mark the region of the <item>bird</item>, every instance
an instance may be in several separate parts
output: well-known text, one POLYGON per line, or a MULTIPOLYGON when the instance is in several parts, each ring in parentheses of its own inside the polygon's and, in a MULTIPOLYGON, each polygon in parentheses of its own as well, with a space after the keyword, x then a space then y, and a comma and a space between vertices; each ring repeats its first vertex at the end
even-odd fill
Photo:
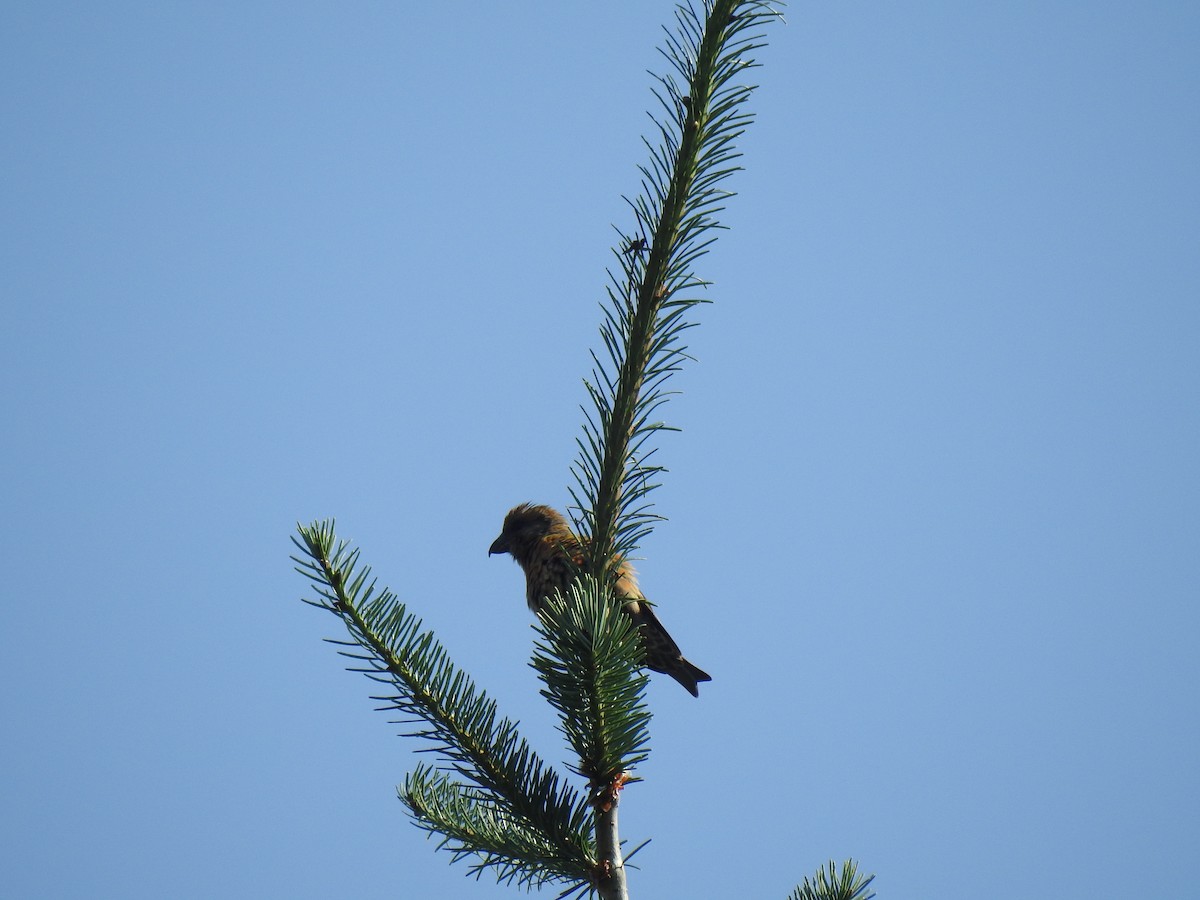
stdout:
MULTIPOLYGON (((536 615, 556 589, 565 594, 584 559, 584 546, 571 530, 565 518, 552 507, 523 503, 510 510, 505 517, 501 533, 490 546, 489 555, 509 553, 521 567, 526 577, 526 599, 529 607, 536 615)), ((647 668, 670 676, 694 696, 698 698, 698 683, 711 681, 711 677, 683 657, 676 643, 660 622, 638 586, 635 572, 626 561, 620 560, 614 592, 623 602, 623 609, 634 621, 642 638, 645 649, 644 663, 647 668)))

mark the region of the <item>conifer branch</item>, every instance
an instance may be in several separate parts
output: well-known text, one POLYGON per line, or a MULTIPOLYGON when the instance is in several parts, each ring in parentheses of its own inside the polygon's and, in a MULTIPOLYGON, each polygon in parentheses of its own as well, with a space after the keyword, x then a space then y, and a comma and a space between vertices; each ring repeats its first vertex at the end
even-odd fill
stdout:
POLYGON ((807 877, 789 896, 788 900, 871 900, 876 894, 868 889, 874 879, 875 875, 865 876, 859 874, 854 860, 846 860, 842 865, 840 871, 836 870, 834 862, 830 860, 825 869, 818 869, 811 882, 807 877))
MULTIPOLYGON (((594 409, 585 409, 584 431, 573 472, 578 489, 571 493, 581 520, 576 527, 588 536, 583 572, 594 579, 589 589, 576 587, 575 602, 555 611, 556 619, 595 600, 594 617, 608 600, 622 558, 634 551, 655 520, 647 497, 661 468, 651 462, 650 437, 667 426, 650 418, 669 396, 663 385, 688 355, 679 338, 690 325, 684 314, 700 300, 679 294, 707 284, 692 274, 691 264, 709 248, 720 202, 730 195, 715 186, 737 169, 732 143, 751 119, 742 107, 752 88, 730 84, 732 77, 754 65, 750 55, 760 45, 754 29, 775 14, 765 3, 742 0, 707 0, 701 11, 691 4, 676 7, 676 31, 668 31, 663 53, 683 82, 668 74, 658 79, 664 93, 654 92, 664 110, 655 121, 662 144, 646 141, 651 163, 641 168, 643 193, 630 203, 636 227, 614 250, 622 275, 611 275, 601 332, 606 359, 592 352, 595 369, 587 387, 594 409)), ((563 715, 564 729, 579 754, 593 793, 597 853, 603 869, 596 888, 604 899, 628 896, 617 825, 619 793, 629 773, 604 756, 604 738, 573 725, 574 717, 598 712, 583 708, 592 698, 586 691, 546 692, 563 715)), ((555 672, 548 660, 567 659, 573 648, 556 646, 536 663, 549 687, 555 672)), ((595 636, 602 625, 597 617, 589 630, 574 622, 566 633, 595 636)), ((543 635, 549 641, 569 624, 558 620, 543 635)), ((626 712, 632 714, 643 688, 637 684, 626 712)), ((592 665, 596 656, 578 660, 592 665)))
POLYGON ((443 833, 456 858, 472 852, 483 855, 479 868, 493 867, 501 878, 530 884, 547 877, 570 882, 589 879, 595 868, 595 852, 587 835, 588 804, 552 769, 544 764, 519 736, 514 722, 499 718, 494 702, 450 662, 444 649, 385 587, 378 595, 368 566, 358 567, 359 551, 336 539, 332 520, 298 527, 300 537, 292 540, 305 556, 293 556, 298 571, 312 581, 318 599, 304 601, 339 616, 353 641, 329 641, 345 648, 338 653, 358 663, 347 667, 392 687, 393 693, 371 698, 383 702, 382 710, 396 711, 421 726, 409 735, 426 741, 464 783, 420 769, 407 780, 402 797, 422 827, 443 833), (515 837, 507 849, 525 847, 523 856, 507 856, 507 850, 487 844, 481 822, 503 822, 515 837))
MULTIPOLYGON (((450 850, 452 862, 468 860, 468 872, 477 876, 490 869, 499 882, 528 887, 546 882, 565 881, 575 885, 590 885, 595 863, 580 856, 565 856, 546 837, 544 831, 531 827, 528 820, 512 814, 511 809, 487 792, 459 782, 429 766, 421 765, 409 775, 398 792, 401 800, 413 815, 416 826, 441 837, 437 846, 450 850)), ((574 824, 579 834, 586 830, 586 821, 582 816, 574 824)))
POLYGON ((646 140, 650 161, 640 168, 642 192, 628 201, 635 225, 614 250, 620 273, 610 272, 601 330, 602 352, 592 352, 595 369, 586 385, 593 407, 586 412, 572 490, 585 557, 567 596, 551 596, 541 614, 533 663, 578 762, 571 768, 589 782, 583 797, 533 753, 510 720, 500 718, 494 702, 450 662, 442 647, 386 588, 378 592, 367 567, 358 568, 358 551, 335 539, 332 520, 299 527, 297 567, 316 587, 317 600, 305 600, 340 617, 352 640, 334 641, 368 678, 390 685, 381 709, 398 711, 442 762, 438 767, 422 765, 407 777, 399 793, 418 826, 437 835, 454 860, 468 859, 471 873, 493 872, 500 881, 529 886, 555 880, 569 885, 560 897, 591 890, 605 900, 628 900, 617 815, 621 792, 648 751, 649 712, 644 703, 644 649, 633 621, 613 597, 617 565, 637 547, 657 518, 647 497, 662 469, 653 460, 652 436, 669 426, 651 418, 670 395, 664 384, 688 356, 681 341, 690 308, 703 301, 688 293, 708 284, 693 273, 693 265, 715 241, 716 217, 729 193, 717 186, 739 168, 734 142, 752 119, 744 106, 753 88, 732 81, 755 64, 751 54, 763 45, 757 28, 778 15, 762 0, 705 0, 676 7, 675 30, 667 30, 663 54, 674 72, 658 77, 657 143, 646 140))
POLYGON ((593 806, 596 860, 591 883, 603 900, 619 900, 628 896, 617 823, 617 809, 622 788, 633 779, 630 771, 647 756, 649 711, 644 702, 645 675, 640 668, 645 650, 632 619, 613 603, 607 584, 586 573, 573 583, 568 597, 556 594, 547 600, 540 618, 533 664, 544 684, 543 695, 559 713, 560 727, 579 760, 574 770, 588 779, 590 801, 593 806))
POLYGON ((633 551, 656 519, 645 496, 658 485, 652 481, 663 468, 652 463, 648 438, 669 426, 649 418, 670 396, 662 385, 688 355, 679 338, 691 324, 684 319, 688 309, 702 301, 679 293, 708 284, 693 274, 692 265, 716 239, 709 231, 720 227, 714 217, 729 194, 716 185, 741 167, 731 164, 739 156, 732 144, 753 117, 743 107, 753 88, 732 83, 734 77, 756 65, 750 55, 762 45, 758 27, 778 15, 764 2, 753 0, 707 0, 699 11, 693 4, 676 7, 676 31, 667 31, 663 54, 679 77, 661 75, 655 95, 663 109, 654 120, 661 144, 645 141, 651 161, 642 168, 642 193, 629 202, 636 225, 614 250, 621 276, 611 273, 601 332, 605 357, 593 352, 594 376, 586 384, 594 409, 585 409, 585 425, 573 471, 578 490, 571 490, 583 533, 591 536, 585 569, 608 581, 614 560, 633 551))
POLYGON ((592 576, 584 576, 573 584, 570 597, 552 596, 546 603, 537 628, 538 638, 532 664, 545 686, 541 692, 559 713, 559 727, 577 756, 574 771, 587 778, 593 790, 629 772, 647 756, 649 712, 643 697, 647 677, 641 669, 644 650, 633 621, 612 603, 606 587, 592 576))

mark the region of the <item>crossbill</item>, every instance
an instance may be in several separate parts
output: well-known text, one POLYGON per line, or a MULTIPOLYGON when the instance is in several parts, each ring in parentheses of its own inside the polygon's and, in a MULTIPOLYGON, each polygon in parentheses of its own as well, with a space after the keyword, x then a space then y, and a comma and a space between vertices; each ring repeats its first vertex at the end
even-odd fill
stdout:
MULTIPOLYGON (((584 557, 583 545, 573 533, 564 517, 550 506, 522 504, 514 508, 506 515, 501 534, 490 546, 488 555, 509 553, 525 573, 527 603, 532 611, 539 612, 545 600, 557 590, 565 595, 584 557)), ((698 698, 698 683, 711 681, 711 677, 683 657, 677 645, 660 622, 637 585, 635 573, 630 565, 622 560, 618 569, 615 593, 623 602, 623 610, 634 620, 645 646, 645 667, 669 675, 698 698)))

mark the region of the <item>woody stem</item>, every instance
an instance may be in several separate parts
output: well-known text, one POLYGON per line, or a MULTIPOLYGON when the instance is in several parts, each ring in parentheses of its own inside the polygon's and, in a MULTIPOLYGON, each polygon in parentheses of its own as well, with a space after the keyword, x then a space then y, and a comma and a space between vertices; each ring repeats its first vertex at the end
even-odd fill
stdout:
POLYGON ((595 881, 595 889, 601 900, 629 900, 624 863, 621 854, 618 826, 618 812, 619 792, 615 789, 603 788, 603 799, 595 803, 595 832, 598 860, 595 881))

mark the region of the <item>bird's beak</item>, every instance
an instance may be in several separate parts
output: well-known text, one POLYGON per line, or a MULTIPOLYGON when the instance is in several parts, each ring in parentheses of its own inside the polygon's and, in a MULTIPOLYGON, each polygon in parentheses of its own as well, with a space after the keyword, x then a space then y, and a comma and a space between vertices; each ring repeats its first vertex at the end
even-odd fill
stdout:
POLYGON ((502 534, 493 542, 489 548, 488 555, 502 554, 511 552, 506 537, 502 534))

